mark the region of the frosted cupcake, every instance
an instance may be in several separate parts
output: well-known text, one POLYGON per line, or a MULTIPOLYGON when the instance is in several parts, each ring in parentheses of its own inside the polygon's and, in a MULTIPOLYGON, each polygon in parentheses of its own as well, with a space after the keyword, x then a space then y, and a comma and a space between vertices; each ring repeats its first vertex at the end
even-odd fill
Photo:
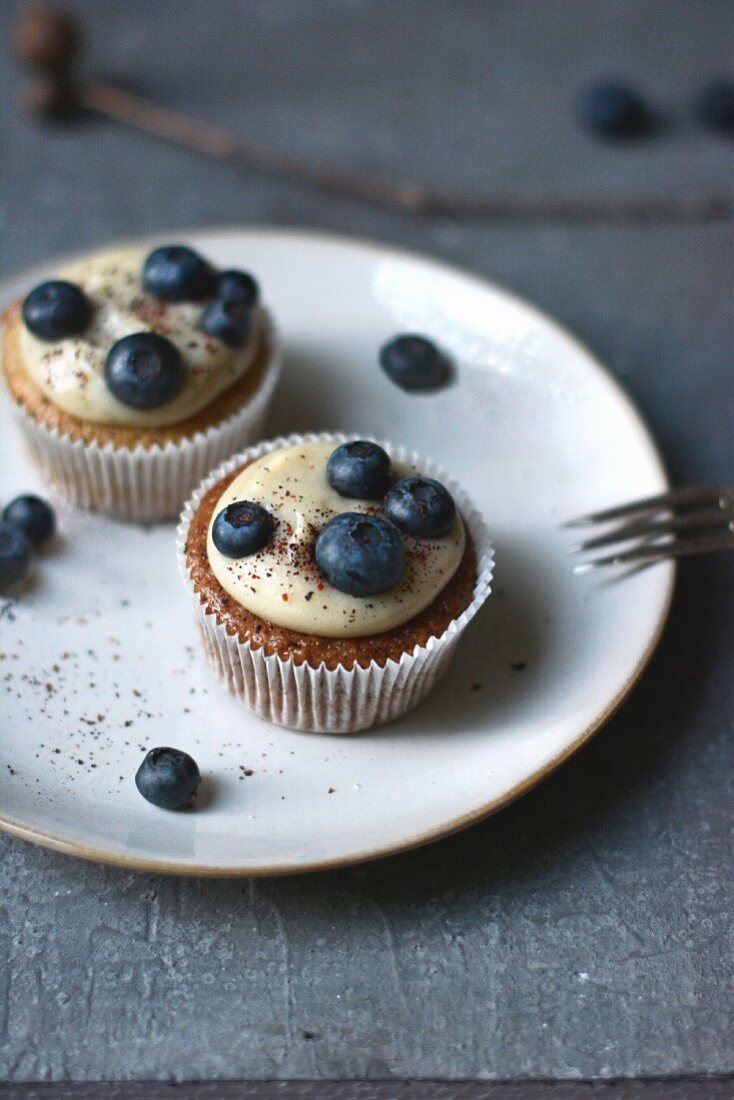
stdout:
POLYGON ((322 435, 291 438, 263 444, 232 459, 206 479, 185 507, 177 537, 182 571, 193 601, 209 663, 235 694, 260 716, 295 729, 350 733, 397 717, 418 703, 446 668, 461 633, 489 594, 493 556, 484 524, 461 489, 429 463, 405 452, 369 441, 322 435))
POLYGON ((244 271, 217 272, 202 256, 180 244, 153 249, 129 248, 96 254, 74 263, 10 308, 3 318, 3 374, 26 438, 47 476, 70 501, 120 518, 151 521, 173 517, 208 469, 258 436, 277 379, 279 363, 273 327, 260 303, 257 282, 244 271))

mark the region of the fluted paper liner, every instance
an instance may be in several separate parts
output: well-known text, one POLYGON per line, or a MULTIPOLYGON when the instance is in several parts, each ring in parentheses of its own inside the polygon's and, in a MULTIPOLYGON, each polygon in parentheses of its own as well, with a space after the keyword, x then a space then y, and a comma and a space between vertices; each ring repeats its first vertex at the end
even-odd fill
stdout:
POLYGON ((265 372, 256 391, 236 412, 202 432, 162 446, 127 448, 75 439, 38 421, 15 400, 11 403, 25 441, 49 482, 72 504, 128 521, 153 522, 178 517, 184 502, 208 471, 239 449, 257 439, 261 434, 265 416, 280 376, 281 360, 277 331, 269 319, 267 336, 269 357, 265 372))
POLYGON ((473 540, 477 555, 478 573, 472 600, 462 614, 452 621, 440 636, 431 637, 426 644, 380 666, 374 660, 366 667, 327 669, 323 663, 318 668, 274 655, 265 655, 262 650, 230 634, 213 612, 207 612, 201 595, 195 588, 186 561, 186 546, 190 524, 204 495, 222 478, 243 465, 277 449, 309 442, 332 442, 336 445, 360 436, 325 433, 290 436, 260 443, 223 463, 205 479, 184 507, 177 533, 177 549, 181 571, 194 606, 199 631, 209 665, 236 697, 262 718, 291 729, 344 734, 356 732, 397 718, 418 704, 447 669, 460 636, 490 593, 494 556, 485 523, 461 487, 435 465, 402 448, 380 443, 394 461, 414 465, 424 474, 440 481, 452 494, 473 540))

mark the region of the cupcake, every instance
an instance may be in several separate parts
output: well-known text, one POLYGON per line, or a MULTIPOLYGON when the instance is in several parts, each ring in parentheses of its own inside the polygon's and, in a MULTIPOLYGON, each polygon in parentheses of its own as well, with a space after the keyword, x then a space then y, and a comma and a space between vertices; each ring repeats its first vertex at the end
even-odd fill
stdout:
POLYGON ((261 717, 294 729, 350 734, 397 717, 417 704, 446 669, 461 633, 489 595, 493 556, 485 525, 462 490, 432 465, 399 448, 333 435, 306 435, 263 443, 229 460, 206 478, 186 505, 178 531, 179 561, 193 603, 208 663, 236 696, 261 717))
POLYGON ((275 334, 252 276, 242 271, 217 271, 202 257, 182 244, 149 249, 136 247, 95 254, 68 266, 50 281, 39 284, 4 314, 2 326, 2 372, 24 435, 47 476, 71 502, 124 519, 151 521, 177 516, 185 499, 209 469, 257 437, 277 380, 279 365, 275 334))

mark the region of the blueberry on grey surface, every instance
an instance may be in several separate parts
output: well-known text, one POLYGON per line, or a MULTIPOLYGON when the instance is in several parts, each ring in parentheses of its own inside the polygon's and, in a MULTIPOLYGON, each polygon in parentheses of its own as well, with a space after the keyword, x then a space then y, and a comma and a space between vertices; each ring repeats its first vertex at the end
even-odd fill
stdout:
POLYGON ((23 581, 30 572, 33 557, 31 545, 21 530, 16 525, 1 520, 0 525, 0 590, 7 589, 23 581))
POLYGON ((455 524, 457 515, 455 503, 452 496, 444 486, 434 479, 421 476, 410 476, 397 481, 385 498, 384 511, 388 519, 403 532, 417 537, 428 538, 436 538, 448 533, 455 524))
POLYGON ((342 496, 350 499, 381 500, 389 489, 392 479, 392 469, 390 459, 385 450, 374 442, 358 440, 343 444, 333 451, 327 462, 326 474, 329 485, 342 496))
POLYGON ((431 340, 416 334, 402 334, 387 342, 380 350, 379 361, 383 370, 396 385, 408 391, 425 391, 439 388, 446 383, 450 375, 450 366, 448 360, 431 340))
POLYGON ((711 128, 734 135, 734 82, 721 79, 711 82, 707 87, 703 89, 696 105, 696 114, 700 121, 711 128))
POLYGON ((217 298, 225 302, 236 302, 252 310, 257 305, 259 298, 259 285, 252 275, 247 272, 238 270, 224 270, 216 278, 215 289, 214 293, 217 298))
POLYGON ((168 809, 180 809, 190 801, 200 782, 200 774, 198 766, 192 757, 184 751, 168 747, 159 747, 149 750, 135 774, 135 783, 140 794, 148 801, 159 808, 168 809))
POLYGON ((167 245, 155 249, 149 254, 144 263, 142 280, 144 289, 158 299, 175 302, 182 301, 196 301, 206 298, 213 293, 215 274, 207 261, 191 248, 183 245, 167 245))
POLYGON ((3 520, 16 526, 34 548, 40 548, 49 542, 55 531, 56 526, 55 513, 49 504, 43 499, 31 494, 26 494, 17 497, 6 506, 2 515, 3 520))
POLYGON ((252 327, 252 316, 250 307, 236 301, 224 301, 220 299, 216 299, 208 305, 203 314, 201 322, 201 328, 206 334, 219 340, 230 348, 241 348, 246 344, 250 336, 252 327))
POLYGON ((404 550, 399 531, 393 524, 381 518, 360 513, 349 512, 337 515, 324 526, 318 535, 315 546, 315 559, 322 573, 334 588, 355 596, 375 595, 394 587, 400 579, 404 566, 404 550))
POLYGON ((76 285, 64 280, 52 280, 40 284, 31 290, 23 302, 22 315, 25 326, 36 336, 45 341, 52 341, 80 334, 86 327, 91 317, 92 309, 91 303, 83 291, 76 285))
POLYGON ((245 500, 235 502, 227 506, 217 514, 212 527, 212 539, 216 548, 227 557, 239 558, 251 555, 263 548, 272 538, 274 523, 272 515, 260 505, 254 502, 245 500))
POLYGON ((588 86, 579 96, 577 107, 579 119, 586 128, 604 137, 621 138, 638 136, 651 129, 653 122, 652 114, 641 97, 635 90, 620 82, 612 81, 600 81, 588 86))
POLYGON ((146 409, 155 408, 173 399, 179 392, 184 382, 185 370, 181 355, 177 347, 167 338, 155 333, 144 332, 129 335, 120 339, 112 345, 106 359, 104 370, 105 381, 111 393, 123 403, 133 408, 146 409))

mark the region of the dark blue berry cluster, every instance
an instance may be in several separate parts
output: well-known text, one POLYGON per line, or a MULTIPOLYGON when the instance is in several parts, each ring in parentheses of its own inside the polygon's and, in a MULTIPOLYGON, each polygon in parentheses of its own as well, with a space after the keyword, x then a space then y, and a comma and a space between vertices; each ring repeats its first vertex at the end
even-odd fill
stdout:
POLYGON ((406 477, 393 482, 392 466, 388 454, 375 443, 360 440, 343 444, 332 453, 327 464, 327 481, 343 497, 382 502, 381 514, 341 513, 328 522, 320 531, 315 544, 315 560, 332 587, 356 596, 374 595, 392 588, 400 579, 404 566, 403 534, 421 538, 437 538, 449 532, 456 520, 456 508, 451 494, 436 480, 420 476, 406 477))
MULTIPOLYGON (((205 259, 192 249, 183 245, 167 245, 154 249, 144 261, 142 282, 147 293, 163 302, 209 301, 204 308, 201 320, 201 331, 232 348, 241 348, 249 340, 252 326, 252 312, 259 299, 259 288, 253 277, 244 271, 229 270, 217 273, 205 259)), ((110 390, 123 404, 142 409, 155 408, 173 399, 181 389, 185 376, 185 369, 179 349, 164 335, 144 332, 122 338, 111 347, 105 366, 105 379, 110 390)))
POLYGON ((29 330, 40 339, 50 342, 80 334, 86 327, 92 315, 92 306, 84 292, 76 285, 64 280, 51 280, 42 283, 33 288, 25 298, 22 308, 22 315, 24 323, 29 330))
POLYGON ((107 353, 104 369, 104 376, 108 389, 121 402, 130 407, 142 409, 155 408, 171 400, 178 394, 184 383, 185 369, 181 353, 174 343, 162 335, 151 332, 141 332, 128 335, 116 341, 107 353))
POLYGON ((200 783, 200 771, 194 759, 184 751, 168 747, 155 747, 148 752, 136 772, 135 783, 140 794, 150 803, 160 808, 176 810, 181 809, 189 804, 200 783))
POLYGON ((245 345, 251 334, 252 314, 259 301, 259 287, 255 279, 247 272, 235 270, 225 270, 216 276, 214 282, 214 299, 205 310, 202 320, 202 328, 205 333, 220 340, 229 347, 238 348, 245 345))
POLYGON ((259 300, 259 288, 255 279, 247 271, 227 270, 218 273, 207 261, 192 249, 182 245, 166 245, 155 249, 146 259, 143 270, 143 285, 145 290, 154 297, 164 301, 199 301, 211 299, 203 312, 201 330, 232 348, 243 347, 251 335, 252 312, 259 300))
POLYGON ((315 559, 323 574, 333 587, 353 595, 361 596, 374 595, 392 588, 400 579, 404 566, 403 534, 421 538, 437 538, 449 532, 456 520, 456 508, 451 494, 438 482, 427 477, 413 476, 393 481, 392 464, 385 450, 371 441, 358 440, 343 444, 332 453, 327 463, 327 480, 334 491, 347 498, 381 502, 381 514, 341 513, 328 522, 320 531, 315 544, 315 559))
POLYGON ((442 388, 449 381, 451 374, 451 366, 448 359, 431 340, 423 336, 412 334, 402 334, 393 338, 382 347, 379 353, 379 361, 383 370, 390 380, 400 388, 410 392, 430 391, 442 388))
POLYGON ((215 274, 208 262, 194 250, 184 245, 175 244, 162 246, 155 249, 147 256, 143 266, 142 281, 144 290, 156 299, 169 302, 198 301, 211 297, 213 293, 215 274))
MULTIPOLYGON (((343 498, 373 502, 378 506, 374 513, 346 512, 336 515, 321 528, 315 540, 314 557, 318 568, 332 587, 356 596, 375 595, 396 586, 402 574, 406 557, 402 535, 428 539, 441 537, 449 532, 456 522, 457 512, 453 498, 446 488, 434 479, 420 476, 411 476, 394 481, 391 461, 384 449, 372 441, 357 440, 339 445, 327 460, 326 475, 329 485, 343 498)), ((240 558, 256 553, 271 542, 275 528, 273 516, 262 506, 250 501, 239 501, 228 505, 216 515, 212 528, 212 539, 217 549, 227 557, 240 558)))
POLYGON ((585 88, 578 98, 577 107, 579 119, 585 127, 600 136, 619 139, 637 137, 651 130, 653 125, 653 116, 651 110, 642 97, 636 90, 618 81, 598 81, 585 88))
POLYGON ((0 590, 6 590, 22 583, 29 576, 33 563, 34 551, 47 545, 53 537, 56 527, 55 514, 48 503, 35 495, 26 494, 16 497, 3 510, 0 522, 0 590))
POLYGON ((273 535, 274 523, 272 515, 260 505, 254 502, 244 500, 231 503, 218 513, 212 527, 212 539, 217 549, 227 557, 240 558, 252 555, 267 545, 273 535))
MULTIPOLYGON (((142 276, 143 289, 160 302, 205 302, 201 320, 201 331, 232 348, 240 348, 248 342, 252 327, 252 313, 259 300, 259 286, 248 272, 233 270, 217 271, 193 249, 183 245, 166 245, 154 249, 144 261, 142 276)), ((182 355, 176 345, 164 335, 146 331, 128 335, 115 342, 106 356, 104 375, 108 389, 122 404, 139 409, 152 409, 171 401, 179 392, 186 376, 182 355)), ((80 287, 63 280, 52 280, 36 286, 23 301, 22 314, 26 327, 40 339, 52 341, 82 334, 92 317, 92 304, 80 287)))
MULTIPOLYGON (((654 130, 659 117, 651 106, 635 88, 616 80, 601 81, 590 84, 582 91, 577 100, 577 112, 579 120, 585 128, 603 138, 618 140, 641 137, 654 130)), ((721 78, 712 82, 702 90, 693 106, 693 114, 698 121, 708 128, 730 135, 734 132, 734 82, 721 78)))

